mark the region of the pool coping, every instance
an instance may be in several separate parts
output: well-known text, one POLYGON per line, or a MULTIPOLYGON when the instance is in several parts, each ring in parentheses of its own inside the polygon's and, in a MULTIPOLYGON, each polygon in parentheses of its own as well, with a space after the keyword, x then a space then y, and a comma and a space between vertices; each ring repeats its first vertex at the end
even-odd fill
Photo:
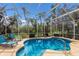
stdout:
POLYGON ((64 37, 58 37, 53 36, 49 37, 43 37, 31 38, 26 38, 22 40, 24 40, 23 45, 26 40, 35 39, 42 39, 53 38, 53 37, 57 38, 61 38, 69 40, 73 42, 77 41, 79 40, 76 40, 64 37))

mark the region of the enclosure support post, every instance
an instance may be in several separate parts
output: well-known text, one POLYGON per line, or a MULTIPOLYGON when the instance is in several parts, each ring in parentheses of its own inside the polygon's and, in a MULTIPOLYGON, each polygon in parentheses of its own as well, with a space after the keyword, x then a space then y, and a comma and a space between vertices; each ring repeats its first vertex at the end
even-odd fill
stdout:
POLYGON ((44 25, 44 30, 43 28, 44 32, 44 37, 45 35, 45 22, 44 25))
MULTIPOLYGON (((72 19, 73 23, 73 39, 75 39, 75 22, 74 18, 70 15, 68 16, 72 19)), ((67 12, 65 9, 63 10, 66 12, 67 12)))
POLYGON ((38 21, 37 24, 37 38, 39 36, 38 33, 38 21))
POLYGON ((52 16, 50 19, 50 32, 52 36, 52 16))
POLYGON ((75 39, 75 20, 73 20, 73 39, 75 39))
POLYGON ((62 22, 62 35, 63 37, 64 27, 64 22, 62 22))

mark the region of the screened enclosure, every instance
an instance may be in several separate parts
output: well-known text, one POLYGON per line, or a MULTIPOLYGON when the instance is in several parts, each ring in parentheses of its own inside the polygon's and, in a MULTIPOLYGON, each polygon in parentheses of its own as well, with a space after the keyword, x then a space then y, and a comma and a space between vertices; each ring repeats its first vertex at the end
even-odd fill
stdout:
MULTIPOLYGON (((56 4, 35 4, 37 5, 36 7, 34 3, 33 5, 32 3, 33 7, 38 8, 36 9, 40 10, 40 6, 41 8, 45 8, 48 6, 46 5, 50 5, 48 10, 46 11, 42 10, 44 11, 36 11, 38 10, 34 9, 36 13, 34 17, 31 17, 31 15, 33 15, 30 10, 31 10, 29 6, 27 6, 32 4, 26 4, 24 6, 18 7, 17 4, 10 4, 12 5, 9 9, 9 7, 7 9, 7 6, 9 6, 8 4, 0 4, 1 8, 0 6, 0 32, 1 34, 5 34, 5 35, 12 32, 13 33, 15 34, 17 38, 23 39, 24 38, 35 37, 39 38, 37 37, 47 37, 51 36, 64 37, 68 38, 79 39, 79 4, 69 4, 61 3, 63 4, 55 3, 56 4), (43 7, 42 7, 43 5, 45 6, 43 7), (10 13, 12 14, 9 14, 10 13)), ((33 13, 33 10, 32 11, 33 13)))

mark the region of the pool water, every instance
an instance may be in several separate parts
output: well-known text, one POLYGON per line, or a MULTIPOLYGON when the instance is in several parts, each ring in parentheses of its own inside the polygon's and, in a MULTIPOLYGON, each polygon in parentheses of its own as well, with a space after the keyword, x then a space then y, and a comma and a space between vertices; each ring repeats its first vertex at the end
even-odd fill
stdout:
POLYGON ((61 51, 68 50, 66 51, 70 50, 70 43, 71 41, 66 39, 60 38, 49 38, 45 39, 34 39, 26 40, 24 43, 24 47, 23 47, 17 51, 16 56, 40 56, 44 54, 42 53, 44 53, 46 49, 54 50, 61 51))

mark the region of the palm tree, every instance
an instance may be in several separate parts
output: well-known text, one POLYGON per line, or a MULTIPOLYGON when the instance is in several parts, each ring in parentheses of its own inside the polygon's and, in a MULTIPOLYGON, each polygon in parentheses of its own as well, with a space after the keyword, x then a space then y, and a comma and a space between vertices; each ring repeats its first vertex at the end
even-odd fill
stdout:
POLYGON ((45 29, 45 35, 48 36, 48 34, 50 31, 50 17, 45 20, 46 24, 45 29))
POLYGON ((32 27, 29 29, 30 33, 28 34, 33 35, 30 37, 35 37, 36 32, 37 28, 36 29, 37 26, 36 19, 32 18, 29 18, 29 22, 32 24, 30 26, 32 27))
POLYGON ((24 13, 24 17, 26 21, 26 24, 28 27, 26 30, 28 31, 28 35, 29 33, 29 22, 28 17, 27 17, 29 13, 30 13, 28 9, 24 7, 22 7, 23 13, 24 13))
POLYGON ((37 14, 40 21, 40 23, 41 29, 40 27, 41 33, 42 31, 44 36, 44 30, 42 29, 44 26, 43 22, 45 21, 46 12, 40 12, 37 14))

